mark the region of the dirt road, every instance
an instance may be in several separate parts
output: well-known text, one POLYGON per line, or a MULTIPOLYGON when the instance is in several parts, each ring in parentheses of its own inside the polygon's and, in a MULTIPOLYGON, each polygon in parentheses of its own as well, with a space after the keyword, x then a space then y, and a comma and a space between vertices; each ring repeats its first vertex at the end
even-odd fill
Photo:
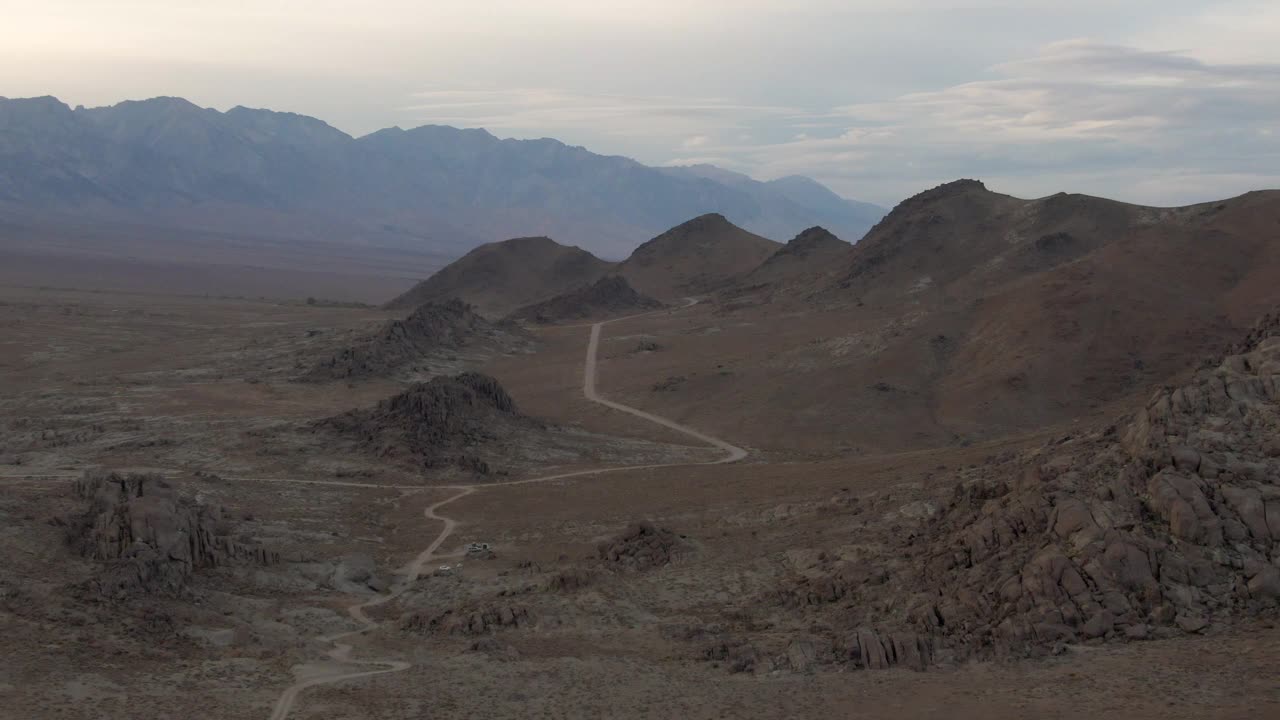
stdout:
MULTIPOLYGON (((408 591, 432 562, 454 556, 440 554, 439 549, 457 528, 457 520, 438 514, 439 509, 479 490, 515 485, 547 482, 591 475, 667 467, 688 466, 692 463, 638 465, 579 471, 495 484, 443 486, 458 492, 429 506, 424 512, 425 519, 443 523, 440 533, 402 572, 402 580, 388 593, 349 607, 348 614, 360 625, 359 629, 321 638, 321 642, 334 646, 326 653, 330 662, 310 664, 295 669, 298 680, 282 692, 270 716, 271 720, 286 720, 300 693, 307 688, 404 670, 411 666, 406 662, 387 659, 356 660, 351 657, 353 646, 341 641, 377 628, 378 623, 368 617, 365 610, 391 601, 408 591)), ((736 462, 748 456, 747 450, 657 415, 601 397, 596 388, 599 343, 604 326, 653 313, 644 313, 592 324, 584 364, 583 393, 587 400, 665 427, 693 438, 725 453, 721 459, 695 464, 706 465, 736 462)), ((315 484, 365 486, 365 484, 319 481, 293 481, 315 484)), ((695 304, 696 300, 690 298, 684 308, 695 304)))

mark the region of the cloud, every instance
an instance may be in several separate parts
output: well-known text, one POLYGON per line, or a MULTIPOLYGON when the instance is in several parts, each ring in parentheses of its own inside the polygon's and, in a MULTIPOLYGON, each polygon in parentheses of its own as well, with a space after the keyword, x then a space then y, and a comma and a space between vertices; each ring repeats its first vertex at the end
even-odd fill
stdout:
POLYGON ((1166 17, 1151 27, 1143 28, 1131 38, 1134 45, 1145 48, 1192 48, 1197 58, 1220 63, 1237 63, 1274 61, 1280 48, 1277 39, 1280 35, 1280 5, 1271 0, 1230 0, 1211 3, 1201 10, 1187 15, 1166 17))
POLYGON ((849 196, 889 204, 931 185, 959 177, 980 177, 999 190, 1029 196, 1069 189, 1159 205, 1206 200, 1280 182, 1280 64, 1261 62, 1209 62, 1185 51, 1158 50, 1080 39, 1051 42, 1025 57, 1004 60, 988 68, 983 79, 878 100, 815 108, 783 103, 749 103, 730 98, 573 92, 559 89, 432 89, 417 94, 406 114, 423 121, 486 127, 523 137, 538 134, 587 139, 589 147, 622 148, 656 164, 713 163, 762 177, 802 174, 814 176, 849 196))
MULTIPOLYGON (((733 149, 740 162, 770 176, 801 172, 815 175, 856 196, 887 201, 941 180, 980 175, 1013 192, 1032 193, 1076 189, 1136 200, 1177 202, 1214 198, 1267 184, 1280 186, 1280 137, 1273 131, 1280 116, 1280 63, 1212 64, 1184 54, 1073 40, 1049 44, 1034 56, 993 66, 994 79, 960 84, 932 92, 910 93, 887 101, 840 106, 823 116, 843 123, 844 131, 836 136, 733 149), (1088 187, 1060 187, 1071 180, 1088 183, 1088 187)), ((707 148, 725 155, 726 148, 707 148)))
POLYGON ((516 136, 607 137, 635 144, 654 143, 669 148, 700 148, 713 143, 715 136, 740 132, 761 123, 776 122, 801 112, 795 108, 777 105, 743 103, 716 97, 699 98, 575 92, 546 88, 499 89, 443 88, 418 91, 403 111, 409 124, 430 123, 481 127, 516 136))
POLYGON ((342 0, 278 0, 268 3, 212 3, 195 0, 43 1, 11 4, 0 28, 0 96, 57 95, 74 106, 173 93, 222 110, 240 104, 313 114, 355 135, 391 125, 438 123, 487 128, 507 137, 554 137, 600 152, 626 154, 651 164, 706 159, 759 177, 809 174, 854 197, 890 204, 931 184, 963 176, 979 176, 1003 191, 1027 195, 1069 189, 1146 202, 1179 202, 1228 194, 1254 186, 1277 185, 1280 6, 1275 0, 664 0, 431 0, 369 0, 358 8, 342 0))

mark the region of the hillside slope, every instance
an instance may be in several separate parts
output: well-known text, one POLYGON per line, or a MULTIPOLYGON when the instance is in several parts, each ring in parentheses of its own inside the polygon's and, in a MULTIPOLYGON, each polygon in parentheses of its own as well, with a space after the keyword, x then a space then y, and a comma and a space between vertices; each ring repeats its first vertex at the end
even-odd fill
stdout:
POLYGON ((842 260, 850 250, 850 245, 822 227, 813 227, 803 231, 758 266, 737 279, 736 285, 745 288, 761 285, 783 285, 826 275, 831 272, 833 265, 842 260))
POLYGON ((1280 300, 1280 191, 1257 192, 1224 201, 1180 208, 1147 208, 1073 194, 1025 200, 990 192, 978 182, 968 181, 945 185, 905 201, 863 239, 832 261, 825 281, 806 276, 784 284, 785 292, 731 295, 718 307, 689 311, 704 316, 660 359, 620 359, 614 373, 623 385, 620 392, 648 408, 767 447, 873 452, 973 443, 1104 415, 1189 371, 1204 348, 1225 343, 1280 300), (650 392, 673 375, 686 378, 673 392, 650 392), (780 432, 767 420, 779 412, 790 419, 780 432), (709 359, 715 364, 695 375, 687 370, 709 359))
POLYGON ((965 433, 991 423, 1008 426, 1059 419, 1159 381, 1185 368, 1198 349, 1227 339, 1280 299, 1280 192, 1259 192, 1220 202, 1177 208, 1148 208, 1080 195, 1060 194, 1036 200, 1022 200, 992 193, 976 182, 959 182, 935 189, 903 203, 851 251, 831 290, 832 297, 854 298, 869 307, 916 307, 916 328, 902 341, 921 343, 938 334, 946 335, 945 357, 938 357, 935 408, 940 420, 965 433))
POLYGON ((782 247, 779 243, 749 232, 731 223, 722 215, 714 213, 700 216, 679 225, 641 245, 618 267, 618 273, 640 292, 660 299, 669 300, 688 294, 695 294, 715 289, 731 278, 755 268, 782 247))
POLYGON ((458 299, 476 307, 479 313, 492 317, 503 316, 520 307, 547 299, 596 281, 614 266, 579 248, 565 246, 545 237, 524 237, 480 246, 423 281, 407 292, 388 303, 387 308, 399 309, 416 307, 424 303, 458 299))

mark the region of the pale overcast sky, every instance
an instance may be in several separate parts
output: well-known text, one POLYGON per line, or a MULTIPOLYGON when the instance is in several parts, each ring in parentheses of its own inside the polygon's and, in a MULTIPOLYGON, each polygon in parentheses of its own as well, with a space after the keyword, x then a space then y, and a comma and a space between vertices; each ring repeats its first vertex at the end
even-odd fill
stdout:
POLYGON ((0 0, 0 96, 55 95, 71 104, 99 105, 160 95, 176 95, 223 110, 238 104, 311 114, 357 136, 385 126, 435 123, 488 128, 502 137, 550 137, 653 164, 711 162, 764 179, 795 173, 811 175, 847 196, 887 204, 936 183, 960 177, 980 177, 993 189, 1029 197, 1065 189, 1160 205, 1212 199, 1262 187, 1280 187, 1280 0, 633 0, 366 0, 358 3, 329 0, 0 0))

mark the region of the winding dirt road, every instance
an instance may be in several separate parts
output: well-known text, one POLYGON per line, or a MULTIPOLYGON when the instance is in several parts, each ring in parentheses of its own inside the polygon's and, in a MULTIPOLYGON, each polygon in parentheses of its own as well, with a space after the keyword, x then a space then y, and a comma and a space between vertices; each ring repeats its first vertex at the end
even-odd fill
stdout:
MULTIPOLYGON (((343 640, 375 629, 378 625, 365 611, 392 601, 409 590, 429 565, 436 561, 457 556, 439 554, 439 549, 457 528, 457 520, 438 514, 440 508, 482 489, 553 481, 585 476, 657 468, 732 463, 748 456, 747 450, 657 415, 601 397, 596 389, 598 349, 603 326, 653 314, 643 313, 596 323, 590 326, 590 334, 584 366, 583 393, 587 400, 668 428, 693 438, 725 453, 723 458, 702 463, 649 464, 578 471, 495 484, 439 486, 431 488, 454 489, 456 493, 427 507, 423 517, 443 523, 440 533, 402 572, 402 579, 390 592, 348 607, 348 614, 360 625, 359 629, 320 638, 321 642, 333 645, 327 653, 330 663, 312 664, 295 669, 298 680, 282 692, 270 716, 271 720, 286 720, 301 692, 311 687, 406 670, 411 664, 402 661, 385 659, 355 659, 351 657, 353 646, 343 640)), ((406 489, 424 489, 417 487, 319 481, 271 479, 278 482, 406 489)), ((696 299, 689 299, 684 307, 695 305, 696 299)))

